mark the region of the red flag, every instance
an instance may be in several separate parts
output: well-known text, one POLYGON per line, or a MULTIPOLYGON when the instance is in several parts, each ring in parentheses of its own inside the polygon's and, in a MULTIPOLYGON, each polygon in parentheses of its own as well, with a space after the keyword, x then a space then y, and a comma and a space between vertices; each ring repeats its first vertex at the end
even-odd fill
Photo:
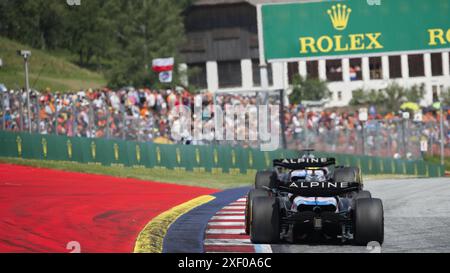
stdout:
POLYGON ((157 72, 158 73, 163 72, 172 71, 174 66, 174 58, 162 58, 160 59, 154 59, 153 62, 152 67, 153 71, 157 72))

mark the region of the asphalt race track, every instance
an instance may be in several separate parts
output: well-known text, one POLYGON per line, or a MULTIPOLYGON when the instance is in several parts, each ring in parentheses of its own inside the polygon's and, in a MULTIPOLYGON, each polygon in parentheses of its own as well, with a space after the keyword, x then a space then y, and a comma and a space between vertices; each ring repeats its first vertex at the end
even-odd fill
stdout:
POLYGON ((339 241, 316 242, 318 241, 288 243, 273 245, 252 245, 244 230, 244 209, 242 199, 250 188, 233 189, 233 192, 227 191, 216 194, 216 200, 186 214, 173 224, 165 240, 165 252, 173 253, 200 252, 216 252, 231 253, 235 252, 292 253, 366 253, 371 252, 380 253, 403 253, 407 252, 422 253, 450 252, 450 178, 438 178, 436 179, 402 179, 369 181, 365 183, 365 188, 372 192, 373 197, 383 199, 385 215, 385 241, 383 246, 372 245, 368 247, 353 246, 351 242, 343 243, 339 241), (190 241, 180 245, 180 238, 186 235, 188 230, 193 242, 198 240, 197 244, 190 241), (199 246, 203 237, 203 248, 199 246))
POLYGON ((387 180, 366 182, 365 188, 370 191, 374 197, 383 199, 385 213, 385 242, 381 248, 368 248, 336 243, 329 245, 322 244, 310 245, 272 245, 272 252, 277 253, 314 253, 381 252, 385 253, 394 252, 418 252, 422 253, 433 252, 450 252, 450 178, 441 178, 439 179, 395 180, 387 180))
POLYGON ((372 192, 372 196, 383 199, 385 214, 385 242, 382 247, 368 248, 355 246, 338 242, 266 245, 252 245, 244 231, 245 194, 249 191, 247 187, 218 192, 214 190, 195 187, 189 187, 95 175, 81 174, 11 165, 0 164, 0 234, 4 234, 0 241, 0 252, 70 252, 66 245, 70 241, 76 241, 81 244, 82 252, 131 252, 138 234, 150 219, 184 202, 205 194, 213 195, 215 199, 180 216, 169 228, 164 240, 164 253, 235 252, 312 253, 421 252, 450 252, 450 178, 426 179, 383 180, 366 182, 366 189, 372 192))

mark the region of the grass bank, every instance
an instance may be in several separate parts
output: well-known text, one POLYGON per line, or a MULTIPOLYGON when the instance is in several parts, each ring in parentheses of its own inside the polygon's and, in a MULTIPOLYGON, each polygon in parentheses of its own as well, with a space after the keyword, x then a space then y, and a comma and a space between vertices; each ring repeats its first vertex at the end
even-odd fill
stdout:
POLYGON ((32 89, 42 90, 48 87, 53 91, 58 91, 62 92, 70 90, 79 90, 89 88, 95 88, 105 86, 106 81, 103 75, 81 68, 67 60, 68 59, 45 51, 34 49, 30 47, 0 36, 0 57, 3 61, 3 67, 0 68, 0 82, 6 85, 8 89, 17 89, 23 87, 25 79, 24 72, 24 62, 22 57, 17 55, 17 50, 26 49, 31 50, 32 55, 29 62, 30 76, 30 85, 32 89))
POLYGON ((140 168, 110 167, 95 165, 67 162, 48 161, 7 158, 0 157, 0 163, 6 163, 29 166, 41 168, 46 168, 70 171, 75 172, 95 174, 106 175, 125 178, 132 178, 149 181, 154 181, 178 184, 183 185, 199 186, 218 189, 236 188, 237 187, 251 185, 255 177, 248 175, 235 175, 225 174, 217 175, 209 173, 196 173, 184 171, 180 171, 153 169, 140 168))
MULTIPOLYGON (((226 189, 252 185, 254 180, 254 176, 250 175, 213 174, 209 173, 196 173, 185 171, 180 171, 153 169, 117 167, 107 167, 105 166, 66 162, 32 160, 0 157, 0 163, 4 163, 22 165, 43 168, 55 169, 83 173, 106 175, 125 178, 133 178, 148 181, 155 181, 182 185, 199 186, 218 189, 226 189)), ((410 176, 384 175, 371 175, 363 177, 366 180, 401 179, 415 178, 410 176)))

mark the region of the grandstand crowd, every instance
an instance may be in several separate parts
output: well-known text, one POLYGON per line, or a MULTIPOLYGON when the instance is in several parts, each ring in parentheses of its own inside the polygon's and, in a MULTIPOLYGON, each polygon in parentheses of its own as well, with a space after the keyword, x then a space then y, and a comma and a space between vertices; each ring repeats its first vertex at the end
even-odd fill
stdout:
MULTIPOLYGON (((194 126, 201 126, 194 121, 201 121, 203 126, 211 129, 214 134, 214 105, 218 105, 223 109, 228 105, 257 105, 259 99, 254 95, 218 94, 207 93, 192 94, 185 89, 165 90, 136 89, 130 87, 118 90, 102 89, 66 93, 52 92, 48 89, 41 92, 33 91, 30 96, 31 130, 40 134, 54 134, 74 137, 109 138, 142 141, 152 141, 160 143, 172 143, 177 141, 172 137, 174 132, 182 136, 181 142, 187 144, 206 144, 215 143, 211 136, 204 136, 203 140, 193 138, 192 132, 180 131, 185 121, 170 111, 176 107, 182 105, 192 109, 194 126), (197 117, 194 108, 202 108, 201 117, 197 117)), ((406 151, 411 151, 411 156, 420 156, 421 143, 425 140, 432 150, 438 148, 440 140, 439 111, 424 111, 422 121, 404 120, 400 113, 388 113, 383 115, 372 108, 369 112, 369 121, 365 123, 360 122, 357 111, 329 110, 314 111, 306 109, 301 105, 289 105, 285 110, 285 133, 288 147, 296 149, 306 148, 347 153, 354 153, 383 156, 407 156, 406 151)), ((9 131, 28 131, 30 125, 28 121, 26 92, 12 90, 1 94, 1 111, 0 128, 9 131)), ((446 144, 450 143, 450 136, 448 132, 450 117, 450 112, 445 112, 444 119, 446 144)), ((225 144, 248 146, 256 146, 258 141, 233 141, 225 144)), ((245 125, 255 128, 256 119, 251 119, 245 125)), ((279 122, 279 116, 274 116, 271 122, 279 122)), ((270 103, 279 104, 279 99, 275 98, 270 103)), ((237 125, 238 131, 246 127, 237 125)), ((225 123, 233 121, 225 119, 225 123)))

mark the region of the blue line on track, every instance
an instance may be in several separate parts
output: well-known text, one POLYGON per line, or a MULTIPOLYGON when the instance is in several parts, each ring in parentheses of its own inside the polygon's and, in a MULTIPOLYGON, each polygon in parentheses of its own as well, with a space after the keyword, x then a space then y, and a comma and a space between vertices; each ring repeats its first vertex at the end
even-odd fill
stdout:
POLYGON ((244 196, 250 189, 250 187, 243 187, 245 188, 240 188, 228 190, 214 194, 213 195, 216 199, 206 204, 196 208, 178 218, 169 228, 163 242, 163 253, 204 253, 203 245, 204 235, 209 220, 220 210, 225 206, 244 196))

